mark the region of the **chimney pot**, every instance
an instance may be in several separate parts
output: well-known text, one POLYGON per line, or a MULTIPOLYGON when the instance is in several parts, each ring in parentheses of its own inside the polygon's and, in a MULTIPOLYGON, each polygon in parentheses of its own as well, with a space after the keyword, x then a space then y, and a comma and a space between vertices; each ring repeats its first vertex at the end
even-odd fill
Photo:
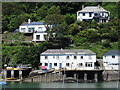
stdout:
POLYGON ((82 5, 82 10, 84 7, 84 5, 82 5))
POLYGON ((29 25, 31 22, 31 20, 29 18, 28 21, 29 25))

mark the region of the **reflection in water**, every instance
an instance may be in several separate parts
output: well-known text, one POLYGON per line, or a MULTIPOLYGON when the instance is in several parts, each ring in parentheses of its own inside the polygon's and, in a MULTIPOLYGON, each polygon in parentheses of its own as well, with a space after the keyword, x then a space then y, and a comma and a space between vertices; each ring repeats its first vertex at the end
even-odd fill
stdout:
POLYGON ((118 83, 114 81, 110 81, 112 82, 104 82, 90 83, 60 83, 60 82, 46 83, 37 82, 31 83, 32 82, 27 83, 23 82, 24 83, 16 82, 8 82, 8 85, 2 87, 5 88, 117 88, 118 84, 117 86, 118 83))

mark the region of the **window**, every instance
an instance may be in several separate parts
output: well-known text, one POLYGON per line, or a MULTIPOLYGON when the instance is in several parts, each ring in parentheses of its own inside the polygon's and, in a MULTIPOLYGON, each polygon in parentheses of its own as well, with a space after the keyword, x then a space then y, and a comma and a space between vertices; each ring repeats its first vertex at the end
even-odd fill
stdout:
POLYGON ((36 35, 36 40, 40 40, 40 35, 36 35))
POLYGON ((93 14, 96 16, 99 14, 97 13, 93 14))
POLYGON ((83 59, 83 56, 81 56, 81 59, 83 59))
POLYGON ((48 59, 48 56, 45 56, 45 59, 48 59))
POLYGON ((86 62, 85 65, 87 67, 92 67, 92 62, 86 62))
POLYGON ((79 66, 82 66, 84 64, 80 63, 79 62, 79 66))
POLYGON ((113 58, 115 58, 114 54, 112 57, 113 58))
POLYGON ((90 18, 92 16, 92 12, 90 12, 89 15, 90 18))
POLYGON ((43 27, 38 27, 38 32, 43 31, 43 27))
POLYGON ((57 66, 57 63, 54 63, 54 66, 57 66))
POLYGON ((66 62, 66 66, 69 66, 71 64, 67 63, 66 62))
POLYGON ((45 66, 48 66, 48 63, 45 63, 45 66))
POLYGON ((77 59, 77 56, 74 56, 74 59, 77 59))
POLYGON ((30 27, 32 28, 28 28, 28 32, 33 32, 34 31, 34 27, 30 27))
POLYGON ((102 13, 102 16, 104 16, 104 13, 102 13))
POLYGON ((83 13, 83 16, 85 16, 85 13, 83 13))
POLYGON ((40 63, 40 66, 42 66, 42 63, 40 63))
POLYGON ((67 56, 66 59, 69 59, 69 56, 67 56))
POLYGON ((21 28, 21 32, 25 32, 25 28, 21 28))

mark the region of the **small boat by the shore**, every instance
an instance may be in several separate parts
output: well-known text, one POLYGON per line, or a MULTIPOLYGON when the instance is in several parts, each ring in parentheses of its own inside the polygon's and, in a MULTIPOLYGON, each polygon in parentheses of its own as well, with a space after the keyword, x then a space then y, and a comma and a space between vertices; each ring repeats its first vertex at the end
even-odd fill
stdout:
POLYGON ((5 78, 8 80, 16 80, 18 78, 5 78))
POLYGON ((6 82, 0 81, 0 85, 8 85, 6 82))
POLYGON ((53 69, 49 69, 51 70, 37 70, 30 72, 29 76, 32 77, 33 76, 42 75, 46 73, 51 73, 55 70, 53 69))
POLYGON ((54 69, 49 69, 51 70, 46 70, 38 71, 39 76, 41 74, 50 73, 54 71, 54 69))

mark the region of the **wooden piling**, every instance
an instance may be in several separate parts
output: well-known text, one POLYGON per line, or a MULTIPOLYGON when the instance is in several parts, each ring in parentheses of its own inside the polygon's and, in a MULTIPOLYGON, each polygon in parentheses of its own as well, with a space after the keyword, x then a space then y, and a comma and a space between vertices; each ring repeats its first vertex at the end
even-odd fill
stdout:
POLYGON ((97 82, 98 80, 98 74, 94 74, 95 81, 97 82))
POLYGON ((84 77, 84 81, 87 81, 87 74, 85 72, 84 77))

